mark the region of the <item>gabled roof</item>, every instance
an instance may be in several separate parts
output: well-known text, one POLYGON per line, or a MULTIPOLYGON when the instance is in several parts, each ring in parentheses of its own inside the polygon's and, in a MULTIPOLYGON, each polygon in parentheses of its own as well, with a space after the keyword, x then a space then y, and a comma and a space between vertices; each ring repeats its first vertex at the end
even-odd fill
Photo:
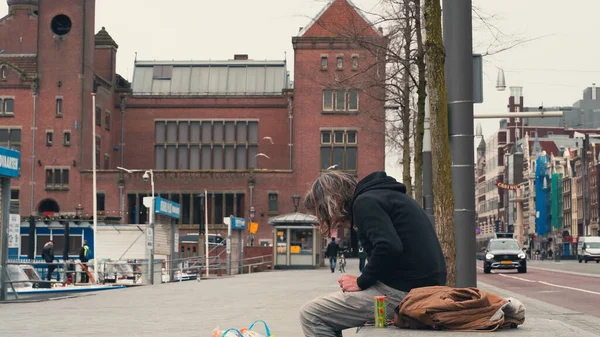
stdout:
POLYGON ((95 45, 98 46, 113 46, 118 49, 118 45, 105 29, 105 27, 101 27, 103 28, 95 35, 95 45))
POLYGON ((310 23, 299 32, 299 36, 306 37, 333 37, 343 35, 353 34, 357 36, 384 36, 379 30, 375 28, 373 24, 360 9, 353 4, 351 0, 330 0, 328 4, 312 19, 310 23))
POLYGON ((0 54, 0 64, 6 64, 10 67, 21 73, 25 78, 31 79, 35 76, 37 69, 37 56, 34 54, 0 54))

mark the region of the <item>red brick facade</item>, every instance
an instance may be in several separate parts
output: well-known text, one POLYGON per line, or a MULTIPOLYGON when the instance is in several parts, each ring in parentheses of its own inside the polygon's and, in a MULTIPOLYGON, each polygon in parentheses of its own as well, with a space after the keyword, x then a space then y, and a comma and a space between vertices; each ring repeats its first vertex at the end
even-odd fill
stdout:
MULTIPOLYGON (((232 209, 246 218, 251 205, 256 209, 256 220, 260 225, 256 240, 272 240, 272 231, 267 222, 269 217, 294 211, 291 195, 302 195, 326 164, 321 163, 323 156, 342 162, 342 168, 355 172, 359 178, 373 171, 384 169, 384 94, 385 66, 373 66, 378 61, 371 50, 360 48, 352 39, 360 36, 382 44, 384 38, 345 0, 336 0, 299 36, 293 38, 295 53, 295 86, 272 95, 136 95, 128 83, 115 73, 118 46, 104 28, 94 33, 95 2, 78 0, 9 0, 10 12, 0 23, 0 65, 7 67, 7 77, 0 82, 0 99, 14 99, 14 114, 3 114, 0 119, 0 128, 16 127, 21 129, 20 145, 22 156, 21 178, 13 181, 13 187, 19 190, 20 213, 25 216, 53 210, 59 214, 74 214, 79 204, 83 209, 82 214, 90 216, 92 211, 92 157, 96 155, 98 193, 105 194, 101 215, 124 223, 144 220, 144 210, 134 198, 151 193, 149 183, 141 179, 142 173, 125 174, 116 167, 155 170, 156 121, 233 120, 258 121, 258 153, 256 169, 218 170, 186 169, 156 169, 154 173, 156 194, 176 200, 191 197, 188 205, 181 205, 190 216, 180 221, 182 229, 194 230, 198 228, 196 195, 206 189, 211 193, 232 193, 222 198, 241 198, 232 209), (324 90, 331 90, 345 96, 344 109, 328 109, 324 103, 324 90), (63 35, 52 31, 58 14, 70 17, 71 30, 63 35), (331 153, 324 144, 322 132, 330 132, 331 153), (269 210, 269 194, 276 195, 276 210, 269 210), (92 126, 96 128, 97 150, 92 151, 92 126), (334 152, 334 143, 349 147, 342 152, 334 152), (327 56, 327 69, 322 69, 323 56, 327 56), (92 107, 92 95, 96 91, 96 107, 92 107), (100 114, 97 120, 92 119, 93 109, 100 114), (342 144, 335 142, 343 132, 342 144)), ((220 204, 213 195, 208 209, 212 212, 220 204)), ((220 227, 219 215, 211 218, 212 226, 220 227)), ((59 21, 59 31, 70 24, 59 21)))

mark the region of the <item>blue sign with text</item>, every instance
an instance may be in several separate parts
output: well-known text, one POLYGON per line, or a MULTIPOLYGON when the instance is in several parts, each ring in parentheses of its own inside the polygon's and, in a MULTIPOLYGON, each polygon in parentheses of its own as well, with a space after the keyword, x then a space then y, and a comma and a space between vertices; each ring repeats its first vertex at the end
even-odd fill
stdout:
POLYGON ((234 229, 245 229, 246 227, 246 223, 244 218, 230 217, 231 224, 231 228, 234 229))
POLYGON ((155 213, 167 216, 174 218, 180 218, 181 213, 179 204, 169 200, 159 197, 155 197, 155 213))
POLYGON ((0 176, 8 177, 13 178, 18 178, 20 174, 20 152, 6 148, 0 147, 0 176))

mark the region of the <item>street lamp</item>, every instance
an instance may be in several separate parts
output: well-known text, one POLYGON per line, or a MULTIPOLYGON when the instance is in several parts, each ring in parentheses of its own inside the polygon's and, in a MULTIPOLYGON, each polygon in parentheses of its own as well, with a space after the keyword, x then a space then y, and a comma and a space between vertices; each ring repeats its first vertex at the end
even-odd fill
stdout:
POLYGON ((154 229, 155 207, 155 188, 153 174, 153 170, 144 170, 136 169, 132 170, 117 166, 117 169, 126 172, 130 174, 138 172, 144 172, 142 177, 144 181, 150 180, 151 186, 151 204, 149 208, 150 209, 149 226, 150 231, 147 234, 148 238, 152 243, 149 254, 150 256, 149 263, 150 277, 149 275, 150 284, 154 285, 154 229))
MULTIPOLYGON (((254 221, 256 211, 254 207, 252 205, 250 208, 250 223, 253 223, 254 221)), ((254 240, 254 234, 250 234, 250 246, 253 246, 254 240)))
MULTIPOLYGON (((198 256, 201 256, 201 248, 202 241, 201 243, 202 227, 203 221, 204 201, 205 195, 206 194, 202 193, 197 196, 200 200, 200 206, 199 204, 200 210, 199 226, 198 239, 198 248, 197 250, 198 256)), ((209 238, 205 238, 206 241, 209 238)))
POLYGON ((292 196, 293 204, 295 208, 294 212, 298 212, 299 203, 300 199, 300 196, 297 194, 295 194, 292 196))

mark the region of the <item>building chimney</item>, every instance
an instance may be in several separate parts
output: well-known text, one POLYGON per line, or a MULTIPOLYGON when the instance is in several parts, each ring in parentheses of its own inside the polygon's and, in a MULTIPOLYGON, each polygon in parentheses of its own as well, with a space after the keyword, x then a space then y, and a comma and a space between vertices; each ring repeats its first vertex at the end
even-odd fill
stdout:
POLYGON ((235 54, 234 56, 234 60, 248 60, 248 54, 235 54))
POLYGON ((591 92, 591 98, 592 100, 596 100, 597 98, 596 87, 596 83, 592 83, 591 92))

